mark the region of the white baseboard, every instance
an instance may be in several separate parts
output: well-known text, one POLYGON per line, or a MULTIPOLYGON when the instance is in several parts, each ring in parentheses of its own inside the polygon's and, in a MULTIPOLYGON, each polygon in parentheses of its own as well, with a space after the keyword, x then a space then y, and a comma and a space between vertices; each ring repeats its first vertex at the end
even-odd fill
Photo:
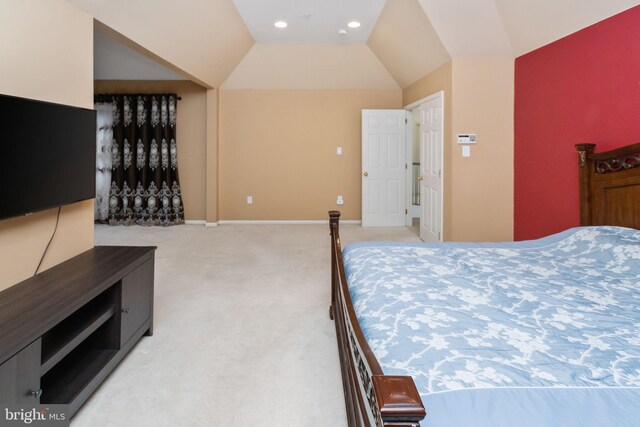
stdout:
POLYGON ((185 225, 198 225, 208 227, 217 227, 219 223, 215 222, 206 222, 206 220, 185 220, 185 225))
MULTIPOLYGON (((328 224, 328 220, 220 220, 217 224, 224 225, 301 225, 328 224)), ((361 224, 361 220, 343 220, 339 222, 342 224, 361 224)))
MULTIPOLYGON (((328 224, 328 220, 221 220, 217 222, 207 222, 204 220, 185 220, 185 225, 203 225, 206 227, 217 227, 220 225, 299 225, 328 224)), ((340 224, 346 224, 361 225, 361 220, 341 220, 340 224)))

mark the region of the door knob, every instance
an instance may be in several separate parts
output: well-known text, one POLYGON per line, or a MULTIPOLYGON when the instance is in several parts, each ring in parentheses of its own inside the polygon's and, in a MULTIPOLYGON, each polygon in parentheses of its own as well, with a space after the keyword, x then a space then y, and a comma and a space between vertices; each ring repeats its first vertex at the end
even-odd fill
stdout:
POLYGON ((33 397, 35 398, 39 398, 42 394, 43 390, 42 389, 38 389, 36 390, 31 390, 29 394, 33 397))
POLYGON ((364 172, 363 174, 366 178, 368 176, 368 172, 364 172))
POLYGON ((419 181, 423 181, 423 176, 418 176, 417 179, 419 181))

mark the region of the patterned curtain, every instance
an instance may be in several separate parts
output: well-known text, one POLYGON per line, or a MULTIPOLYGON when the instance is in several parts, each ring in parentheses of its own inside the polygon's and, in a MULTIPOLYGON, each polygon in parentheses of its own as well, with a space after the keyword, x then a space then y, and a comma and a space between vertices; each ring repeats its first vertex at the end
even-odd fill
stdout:
POLYGON ((159 95, 97 95, 95 101, 97 106, 104 103, 111 104, 113 137, 111 145, 111 183, 108 192, 108 209, 107 218, 97 218, 113 225, 171 225, 184 223, 184 212, 178 176, 178 170, 176 140, 176 119, 177 97, 174 93, 159 95))

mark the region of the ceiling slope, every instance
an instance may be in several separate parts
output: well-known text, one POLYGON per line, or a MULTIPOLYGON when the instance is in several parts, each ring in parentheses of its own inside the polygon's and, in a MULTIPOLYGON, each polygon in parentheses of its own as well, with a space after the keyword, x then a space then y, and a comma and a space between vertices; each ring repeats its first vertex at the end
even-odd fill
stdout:
POLYGON ((638 0, 562 0, 495 0, 499 12, 502 18, 515 54, 519 56, 580 30, 632 7, 640 4, 638 0))
MULTIPOLYGON (((390 78, 401 87, 407 86, 452 58, 465 57, 514 57, 526 53, 639 4, 637 0, 388 0, 368 40, 368 45, 349 44, 357 39, 355 32, 342 41, 349 46, 361 46, 353 49, 353 59, 344 54, 350 50, 341 44, 294 44, 288 49, 282 44, 262 45, 253 49, 254 41, 233 0, 190 0, 186 3, 170 0, 68 0, 86 11, 98 20, 122 35, 144 52, 162 60, 204 85, 218 87, 236 70, 228 81, 230 85, 249 85, 252 78, 256 85, 306 86, 314 80, 318 87, 370 87, 374 82, 388 88, 390 78), (265 57, 267 53, 274 56, 273 61, 265 57), (249 69, 247 63, 259 67, 249 69)), ((277 0, 283 9, 294 14, 292 26, 300 19, 300 5, 306 5, 312 16, 336 24, 337 14, 326 9, 329 3, 319 0, 277 0)), ((301 36, 294 31, 280 33, 284 42, 294 43, 301 36)), ((274 17, 264 12, 263 16, 256 15, 271 32, 274 17)), ((260 5, 267 2, 260 0, 236 0, 236 4, 260 5)), ((376 0, 368 17, 375 16, 383 0, 376 0)), ((365 0, 359 0, 353 14, 367 6, 365 0)))
POLYGON ((112 38, 108 35, 94 28, 94 80, 185 80, 185 77, 180 75, 150 58, 128 47, 112 38))
POLYGON ((255 42, 231 0, 192 0, 187 3, 170 0, 69 0, 109 27, 146 49, 212 87, 218 87, 242 59, 255 42))
POLYGON ((433 27, 417 0, 388 0, 378 20, 368 41, 369 46, 401 87, 406 87, 430 72, 449 61, 450 57, 433 27))
POLYGON ((345 45, 329 44, 267 44, 257 43, 250 51, 224 83, 221 89, 389 89, 400 89, 395 81, 368 46, 363 44, 349 44, 345 45))
MULTIPOLYGON (((494 0, 418 0, 451 57, 506 57, 513 56, 513 51, 506 31, 494 0)), ((538 1, 524 0, 538 5, 538 1)))

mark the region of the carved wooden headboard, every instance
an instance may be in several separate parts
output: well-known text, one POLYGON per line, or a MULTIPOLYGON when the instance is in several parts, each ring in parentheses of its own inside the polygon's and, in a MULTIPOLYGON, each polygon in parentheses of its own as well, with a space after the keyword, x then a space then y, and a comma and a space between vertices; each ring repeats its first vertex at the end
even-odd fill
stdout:
POLYGON ((580 206, 580 217, 581 225, 614 225, 640 229, 640 144, 635 144, 610 151, 601 153, 594 153, 595 144, 580 144, 576 146, 579 156, 580 206))

